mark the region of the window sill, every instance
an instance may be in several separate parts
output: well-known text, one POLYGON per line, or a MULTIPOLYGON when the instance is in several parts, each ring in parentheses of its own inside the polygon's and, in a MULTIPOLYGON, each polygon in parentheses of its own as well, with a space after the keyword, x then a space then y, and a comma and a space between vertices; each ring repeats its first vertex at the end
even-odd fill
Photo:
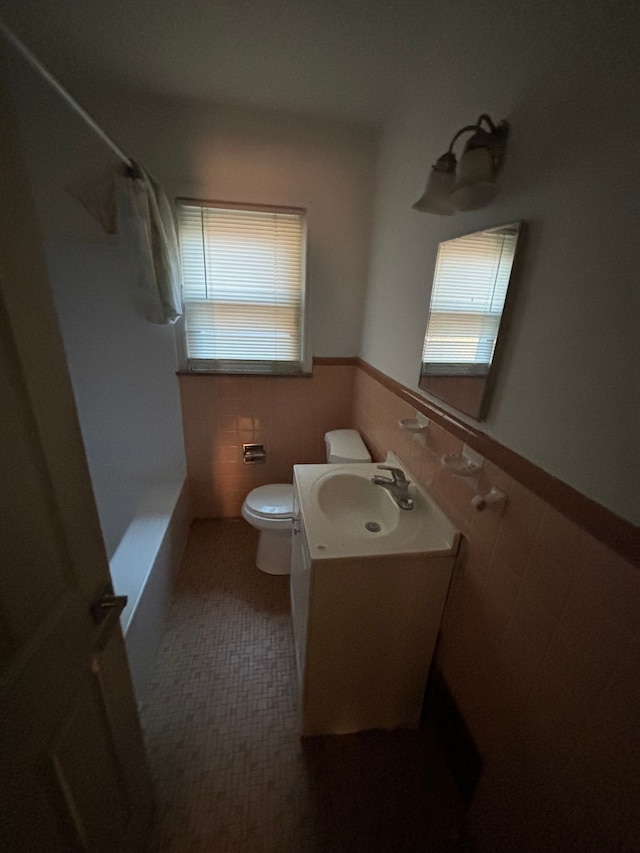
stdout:
POLYGON ((312 378, 314 374, 310 371, 308 372, 276 373, 252 372, 238 372, 232 371, 226 372, 218 371, 196 370, 180 370, 176 371, 176 376, 198 376, 221 377, 253 377, 269 379, 278 378, 312 378))

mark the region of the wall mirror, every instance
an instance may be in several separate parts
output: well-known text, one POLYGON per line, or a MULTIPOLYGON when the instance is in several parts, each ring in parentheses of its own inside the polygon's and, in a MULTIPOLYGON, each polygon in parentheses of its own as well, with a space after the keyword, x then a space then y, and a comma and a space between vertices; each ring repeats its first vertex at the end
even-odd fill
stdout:
POLYGON ((423 349, 419 387, 433 396, 480 421, 486 414, 500 346, 504 336, 504 313, 515 264, 518 245, 522 240, 523 223, 516 222, 501 226, 489 228, 440 243, 438 250, 430 302, 430 308, 423 349))

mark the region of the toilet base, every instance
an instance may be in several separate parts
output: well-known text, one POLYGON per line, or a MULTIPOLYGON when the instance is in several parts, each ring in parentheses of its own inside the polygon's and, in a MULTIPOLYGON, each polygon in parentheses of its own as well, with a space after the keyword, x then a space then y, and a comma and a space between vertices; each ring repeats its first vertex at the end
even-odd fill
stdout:
POLYGON ((256 557, 256 565, 259 570, 268 574, 277 575, 290 575, 291 547, 291 531, 278 531, 274 532, 262 530, 260 534, 256 557))

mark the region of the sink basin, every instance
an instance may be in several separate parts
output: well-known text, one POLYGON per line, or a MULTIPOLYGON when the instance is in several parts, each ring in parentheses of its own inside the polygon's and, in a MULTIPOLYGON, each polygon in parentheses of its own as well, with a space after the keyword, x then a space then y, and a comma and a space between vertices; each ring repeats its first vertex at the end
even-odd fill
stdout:
POLYGON ((311 559, 331 559, 382 555, 415 554, 447 555, 457 553, 459 535, 451 523, 427 494, 413 482, 411 474, 397 457, 389 452, 387 463, 404 470, 411 483, 409 493, 414 502, 414 507, 411 511, 400 509, 386 489, 371 482, 373 476, 381 473, 375 463, 326 464, 322 465, 294 465, 294 474, 299 500, 299 511, 307 536, 311 559))
POLYGON ((339 471, 334 473, 329 472, 320 478, 317 485, 316 498, 320 512, 345 534, 354 535, 359 531, 363 535, 374 533, 385 535, 398 526, 401 510, 386 489, 372 483, 370 477, 364 477, 349 471, 339 471))

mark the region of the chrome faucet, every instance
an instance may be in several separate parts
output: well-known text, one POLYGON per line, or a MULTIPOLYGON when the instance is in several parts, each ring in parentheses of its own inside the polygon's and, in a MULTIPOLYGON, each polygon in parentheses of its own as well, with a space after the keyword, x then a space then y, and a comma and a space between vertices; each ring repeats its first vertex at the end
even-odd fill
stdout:
POLYGON ((409 510, 413 509, 414 504, 413 500, 408 493, 409 482, 401 469, 386 465, 377 465, 378 469, 390 471, 392 476, 388 477, 376 475, 371 479, 373 483, 387 489, 390 493, 397 504, 402 509, 409 510))

